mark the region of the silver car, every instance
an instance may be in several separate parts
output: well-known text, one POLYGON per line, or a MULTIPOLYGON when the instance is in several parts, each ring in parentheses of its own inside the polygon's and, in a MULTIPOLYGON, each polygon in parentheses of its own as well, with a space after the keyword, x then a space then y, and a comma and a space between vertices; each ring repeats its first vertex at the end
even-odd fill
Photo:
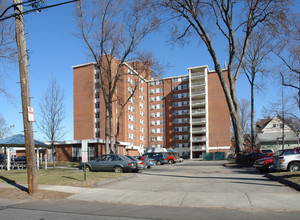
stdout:
POLYGON ((137 158, 132 157, 132 156, 127 155, 125 156, 132 160, 134 160, 137 164, 137 166, 138 170, 142 170, 147 168, 147 166, 146 162, 137 158))
POLYGON ((85 163, 80 162, 82 163, 79 164, 79 169, 83 169, 85 164, 85 167, 86 171, 113 171, 117 173, 127 172, 134 171, 138 171, 137 162, 123 155, 119 154, 105 154, 100 156, 94 160, 89 161, 85 163))

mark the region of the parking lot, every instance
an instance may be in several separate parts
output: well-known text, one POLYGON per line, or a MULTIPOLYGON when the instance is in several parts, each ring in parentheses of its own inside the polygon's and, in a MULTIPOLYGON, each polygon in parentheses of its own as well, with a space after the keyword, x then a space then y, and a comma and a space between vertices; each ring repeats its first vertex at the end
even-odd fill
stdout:
POLYGON ((222 166, 226 161, 218 161, 210 162, 193 160, 171 165, 160 165, 143 171, 123 180, 102 184, 97 188, 86 190, 82 193, 71 196, 69 199, 127 204, 142 205, 153 205, 177 207, 212 207, 264 209, 285 210, 300 210, 300 199, 299 192, 285 186, 277 182, 272 181, 264 177, 264 175, 257 172, 252 168, 231 168, 222 166))

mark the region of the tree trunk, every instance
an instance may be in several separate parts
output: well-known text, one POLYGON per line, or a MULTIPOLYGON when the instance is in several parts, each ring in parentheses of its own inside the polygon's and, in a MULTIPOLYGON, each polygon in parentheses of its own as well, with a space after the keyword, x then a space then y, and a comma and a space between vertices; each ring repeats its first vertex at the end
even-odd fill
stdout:
POLYGON ((252 82, 251 85, 251 148, 253 151, 254 147, 254 82, 252 82))
POLYGON ((109 144, 109 136, 110 120, 109 109, 110 108, 106 107, 105 116, 106 117, 105 122, 105 153, 108 154, 110 153, 109 144))

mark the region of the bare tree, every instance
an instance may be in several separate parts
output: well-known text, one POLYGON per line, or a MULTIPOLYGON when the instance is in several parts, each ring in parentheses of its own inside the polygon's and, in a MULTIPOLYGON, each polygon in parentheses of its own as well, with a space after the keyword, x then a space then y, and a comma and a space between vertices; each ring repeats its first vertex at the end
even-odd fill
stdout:
POLYGON ((296 93, 294 97, 300 109, 300 46, 299 42, 300 38, 299 34, 300 30, 300 19, 297 13, 296 15, 291 16, 289 24, 278 38, 279 43, 279 47, 278 47, 273 51, 279 58, 281 62, 277 67, 279 71, 282 85, 286 87, 293 88, 296 93))
MULTIPOLYGON (((3 67, 8 62, 16 61, 17 53, 15 42, 13 20, 2 20, 4 21, 0 21, 0 63, 3 67)), ((3 71, 0 70, 0 94, 2 94, 6 96, 6 97, 10 97, 10 96, 7 91, 4 84, 5 80, 3 71)), ((5 14, 4 12, 8 5, 8 1, 0 1, 0 15, 5 14)))
MULTIPOLYGON (((269 70, 266 64, 274 47, 271 43, 271 39, 267 32, 260 29, 253 32, 249 39, 249 45, 246 54, 244 62, 243 61, 241 72, 245 74, 247 78, 250 85, 251 103, 251 133, 250 137, 252 150, 253 149, 255 136, 254 131, 255 131, 254 124, 254 110, 255 112, 254 103, 254 89, 259 87, 257 83, 257 77, 264 77, 269 71, 269 70)), ((238 47, 236 55, 237 60, 241 61, 240 60, 242 52, 242 48, 238 47)))
POLYGON ((53 164, 53 168, 55 168, 55 147, 54 143, 62 139, 65 134, 63 130, 64 128, 62 124, 65 117, 64 95, 64 91, 63 91, 58 83, 56 79, 50 79, 48 87, 43 95, 39 101, 39 113, 41 120, 37 124, 38 128, 42 133, 47 141, 51 142, 52 152, 53 164))
POLYGON ((249 108, 250 106, 250 102, 246 99, 242 98, 240 101, 240 111, 241 125, 243 129, 243 133, 244 135, 248 135, 249 134, 249 130, 250 124, 249 126, 249 121, 251 121, 251 112, 249 108))
POLYGON ((243 135, 239 111, 239 105, 236 94, 236 86, 237 80, 242 68, 246 55, 251 34, 255 28, 265 25, 273 25, 278 24, 279 19, 284 20, 290 1, 274 0, 243 0, 239 1, 229 0, 211 0, 207 1, 197 0, 163 0, 159 2, 172 13, 174 17, 178 17, 183 20, 178 22, 176 27, 177 39, 180 40, 189 35, 196 34, 205 45, 213 61, 224 92, 231 116, 232 123, 236 141, 236 153, 243 149, 243 135), (213 40, 213 34, 219 33, 226 39, 222 42, 228 47, 228 76, 226 76, 222 70, 216 50, 216 46, 213 40), (233 61, 236 54, 236 46, 237 36, 243 38, 240 40, 242 43, 242 52, 236 70, 233 72, 233 61))
MULTIPOLYGON (((116 89, 118 85, 129 73, 123 69, 125 62, 129 62, 134 60, 138 60, 142 61, 143 65, 148 65, 151 60, 140 59, 138 46, 146 36, 158 27, 159 21, 156 17, 150 1, 142 0, 127 1, 123 0, 93 0, 92 2, 84 1, 78 2, 78 13, 81 35, 85 42, 96 64, 96 68, 99 73, 99 84, 104 98, 105 106, 105 136, 106 152, 113 152, 113 129, 112 112, 113 104, 116 100, 116 89)), ((121 104, 124 106, 131 97, 129 95, 128 100, 121 104)), ((138 85, 139 81, 135 84, 138 85)))
POLYGON ((0 139, 3 139, 7 134, 10 130, 10 127, 8 126, 6 121, 4 117, 0 114, 0 139))

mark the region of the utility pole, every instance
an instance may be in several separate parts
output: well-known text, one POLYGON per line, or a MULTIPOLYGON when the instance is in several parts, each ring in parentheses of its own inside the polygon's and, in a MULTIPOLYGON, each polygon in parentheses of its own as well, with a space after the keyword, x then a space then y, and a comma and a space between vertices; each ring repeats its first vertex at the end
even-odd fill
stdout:
POLYGON ((21 89, 22 105, 23 120, 25 141, 26 153, 27 166, 28 188, 28 192, 30 195, 35 194, 38 190, 36 170, 35 157, 33 130, 32 120, 29 119, 28 110, 31 106, 30 95, 29 81, 28 68, 28 61, 26 45, 25 31, 24 24, 23 9, 22 0, 13 0, 15 17, 16 34, 16 38, 18 51, 20 78, 21 89))

